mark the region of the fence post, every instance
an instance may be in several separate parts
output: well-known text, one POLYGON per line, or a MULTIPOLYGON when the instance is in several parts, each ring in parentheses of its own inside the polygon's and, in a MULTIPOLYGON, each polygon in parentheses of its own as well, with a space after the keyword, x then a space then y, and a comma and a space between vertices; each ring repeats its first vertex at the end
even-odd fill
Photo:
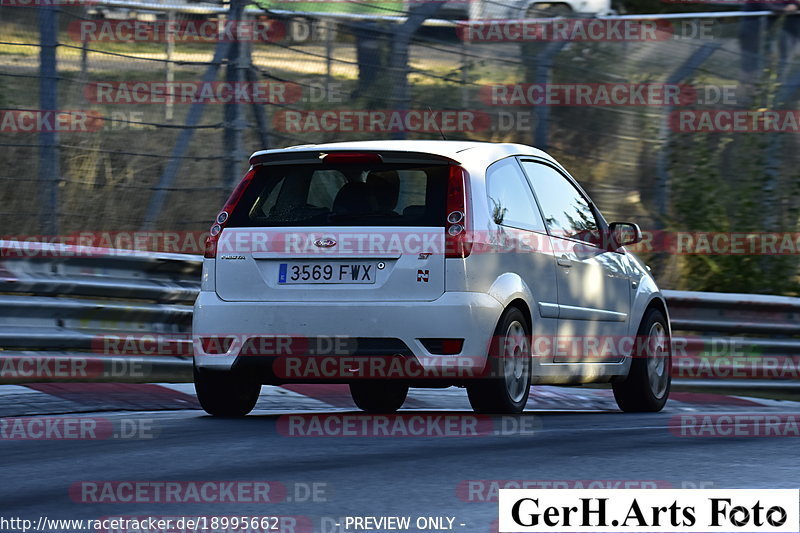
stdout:
MULTIPOLYGON (((762 223, 762 231, 768 232, 778 230, 779 217, 778 212, 773 203, 780 178, 781 159, 784 152, 783 145, 785 133, 779 132, 770 132, 768 138, 765 157, 765 170, 766 179, 762 191, 763 218, 762 223)), ((800 71, 795 73, 778 89, 774 102, 773 109, 786 109, 788 103, 800 87, 800 71)))
POLYGON ((461 67, 460 71, 461 77, 461 105, 463 109, 469 109, 469 92, 468 88, 470 60, 467 57, 467 39, 462 39, 460 45, 460 59, 461 67))
MULTIPOLYGON (((256 124, 257 131, 260 144, 259 149, 266 149, 270 147, 270 130, 268 121, 265 110, 265 104, 258 102, 254 99, 251 106, 256 124)), ((250 43, 244 43, 246 51, 245 54, 248 67, 245 71, 245 76, 247 81, 254 86, 258 82, 257 71, 252 60, 252 47, 250 43)))
MULTIPOLYGON (((143 220, 142 230, 150 230, 154 228, 166 198, 166 194, 174 181, 195 130, 202 117, 205 102, 199 101, 193 103, 186 119, 185 126, 181 130, 168 162, 155 188, 143 220)), ((208 84, 215 80, 222 62, 228 55, 230 47, 230 43, 219 40, 216 46, 213 58, 201 81, 202 84, 208 84)))
POLYGON ((166 35, 166 54, 165 75, 167 86, 167 99, 165 105, 165 120, 172 121, 174 114, 174 88, 173 86, 175 70, 174 62, 175 36, 175 28, 176 16, 175 11, 168 11, 168 25, 166 35))
MULTIPOLYGON (((656 229, 663 230, 667 219, 671 197, 671 182, 668 169, 671 152, 670 147, 671 128, 669 122, 674 106, 665 106, 665 116, 660 125, 659 137, 662 141, 662 145, 659 151, 656 164, 656 202, 657 220, 655 221, 656 229)), ((705 43, 699 48, 665 80, 667 85, 676 85, 687 77, 704 62, 720 47, 722 43, 705 43)))
MULTIPOLYGON (((549 43, 536 57, 535 83, 545 86, 550 83, 550 80, 553 66, 553 60, 566 45, 567 41, 549 43)), ((548 150, 549 130, 549 117, 550 111, 548 105, 533 107, 531 111, 535 123, 534 146, 542 150, 548 150)))
POLYGON ((334 46, 334 35, 336 26, 333 21, 328 20, 326 21, 322 21, 324 32, 326 56, 326 83, 325 90, 327 95, 329 90, 333 75, 332 68, 332 63, 334 46))
POLYGON ((86 97, 86 86, 88 82, 88 52, 89 42, 85 37, 82 41, 80 67, 79 83, 81 94, 80 101, 83 106, 88 106, 89 103, 86 97))
MULTIPOLYGON (((58 7, 49 2, 44 2, 39 8, 40 54, 40 112, 55 115, 58 111, 57 86, 57 59, 56 54, 58 43, 58 7)), ((38 175, 43 198, 40 209, 40 218, 43 234, 56 235, 59 230, 59 219, 58 190, 60 179, 60 170, 57 132, 54 127, 51 131, 44 127, 39 135, 40 141, 40 151, 38 175)))
POLYGON ((240 172, 244 157, 243 150, 244 116, 242 103, 236 101, 236 92, 235 87, 242 83, 244 78, 243 73, 249 66, 249 62, 245 61, 246 43, 242 42, 239 37, 241 23, 245 22, 244 5, 244 0, 231 0, 229 15, 227 23, 232 26, 233 41, 229 49, 228 62, 226 70, 226 82, 232 87, 234 96, 230 102, 225 103, 223 143, 224 147, 224 183, 231 188, 241 177, 240 172))
MULTIPOLYGON (((410 94, 408 82, 410 37, 406 33, 405 28, 401 27, 393 35, 391 46, 391 58, 389 62, 389 75, 393 85, 392 94, 392 109, 401 113, 407 111, 410 106, 410 94)), ((390 133, 392 139, 402 140, 407 138, 407 132, 402 129, 390 133)))
MULTIPOLYGON (((442 6, 442 1, 431 1, 408 9, 407 18, 393 33, 391 57, 389 64, 389 72, 394 85, 392 96, 395 110, 402 113, 409 109, 410 101, 410 93, 408 83, 409 61, 409 50, 412 37, 427 19, 434 16, 442 6)), ((391 134, 392 139, 406 139, 406 131, 398 131, 391 134)))

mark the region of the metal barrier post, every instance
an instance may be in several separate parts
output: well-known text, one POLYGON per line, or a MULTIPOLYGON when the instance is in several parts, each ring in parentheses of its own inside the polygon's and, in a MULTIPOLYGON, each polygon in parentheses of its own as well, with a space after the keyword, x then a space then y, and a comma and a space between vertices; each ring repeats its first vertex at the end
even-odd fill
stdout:
MULTIPOLYGON (((53 124, 53 129, 43 128, 39 135, 41 144, 38 176, 43 196, 40 209, 40 223, 44 234, 57 235, 59 226, 59 205, 58 190, 60 179, 59 148, 58 134, 53 124)), ((55 115, 58 111, 57 86, 58 77, 57 70, 58 24, 58 7, 46 1, 39 9, 40 55, 40 110, 45 113, 51 113, 55 115)))

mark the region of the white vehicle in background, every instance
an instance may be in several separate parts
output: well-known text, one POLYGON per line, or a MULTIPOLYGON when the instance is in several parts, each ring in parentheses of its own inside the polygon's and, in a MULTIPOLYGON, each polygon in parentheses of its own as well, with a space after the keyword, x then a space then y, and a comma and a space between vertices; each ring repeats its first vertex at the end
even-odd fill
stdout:
MULTIPOLYGON (((452 141, 374 141, 310 145, 257 152, 250 157, 250 170, 219 213, 211 229, 204 260, 201 291, 194 306, 193 327, 195 382, 199 402, 209 414, 224 416, 241 416, 253 409, 263 385, 304 381, 275 371, 283 360, 279 350, 267 353, 251 349, 277 338, 333 338, 344 342, 336 357, 395 357, 432 371, 457 367, 462 373, 432 381, 408 379, 379 379, 354 372, 332 381, 349 384, 355 404, 369 412, 393 412, 402 406, 410 386, 465 386, 473 409, 487 413, 518 413, 525 408, 531 383, 554 384, 611 383, 619 407, 625 411, 659 411, 670 391, 671 336, 666 303, 648 269, 624 248, 641 240, 640 228, 628 222, 608 224, 580 186, 558 162, 540 150, 523 145, 452 141), (404 246, 386 246, 388 236, 404 237, 404 246), (576 339, 578 351, 562 348, 576 339), (426 240, 430 248, 406 246, 426 240)), ((319 354, 294 353, 306 362, 319 354)))
POLYGON ((469 5, 469 20, 497 20, 524 19, 561 16, 565 17, 580 16, 601 16, 613 14, 611 0, 561 0, 544 2, 540 0, 512 0, 508 1, 488 0, 473 0, 469 5))
POLYGON ((178 16, 178 20, 189 18, 197 18, 204 19, 211 15, 190 12, 193 8, 202 7, 218 7, 219 4, 210 0, 170 0, 169 2, 161 1, 145 0, 141 2, 134 1, 127 3, 125 7, 89 2, 86 8, 86 15, 91 19, 137 21, 145 22, 168 21, 167 11, 161 10, 156 11, 147 8, 155 4, 168 4, 178 16))

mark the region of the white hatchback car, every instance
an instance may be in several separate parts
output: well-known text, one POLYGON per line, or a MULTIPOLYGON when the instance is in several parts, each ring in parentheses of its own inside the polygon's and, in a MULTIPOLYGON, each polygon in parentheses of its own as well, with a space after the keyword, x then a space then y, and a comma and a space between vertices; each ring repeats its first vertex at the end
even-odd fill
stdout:
POLYGON ((618 406, 625 411, 658 411, 664 406, 670 389, 671 335, 666 303, 647 268, 623 247, 643 238, 635 223, 607 223, 578 183, 548 154, 525 145, 451 141, 372 141, 301 146, 257 152, 250 157, 251 167, 213 223, 206 247, 201 290, 194 307, 193 327, 195 384, 201 406, 212 415, 241 416, 253 409, 262 385, 307 382, 348 383, 356 405, 369 412, 392 412, 403 406, 409 387, 465 386, 473 409, 486 413, 518 413, 525 407, 531 384, 611 383, 618 406))

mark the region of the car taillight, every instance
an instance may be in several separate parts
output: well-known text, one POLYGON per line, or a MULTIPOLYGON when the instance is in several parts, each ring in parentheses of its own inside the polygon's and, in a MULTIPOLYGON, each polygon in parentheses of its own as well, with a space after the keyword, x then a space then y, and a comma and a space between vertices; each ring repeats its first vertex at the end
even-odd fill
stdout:
POLYGON ((204 258, 215 258, 216 254, 217 244, 221 233, 237 205, 256 173, 255 168, 251 168, 241 181, 235 188, 227 200, 223 208, 217 216, 209 231, 209 235, 205 241, 205 247, 204 258))
POLYGON ((445 240, 446 258, 460 258, 467 257, 471 254, 472 243, 470 238, 471 224, 471 214, 469 210, 468 175, 465 169, 459 166, 451 166, 448 179, 446 209, 445 240))

